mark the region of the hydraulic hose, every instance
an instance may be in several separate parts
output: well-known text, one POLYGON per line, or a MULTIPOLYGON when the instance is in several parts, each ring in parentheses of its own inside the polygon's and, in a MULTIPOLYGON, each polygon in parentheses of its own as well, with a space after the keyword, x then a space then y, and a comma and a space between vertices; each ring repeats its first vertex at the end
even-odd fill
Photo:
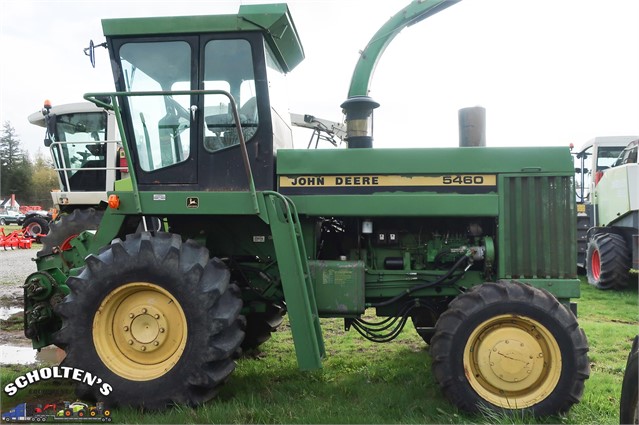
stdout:
MULTIPOLYGON (((440 284, 450 277, 462 264, 468 261, 468 257, 464 255, 459 258, 451 268, 443 275, 434 281, 418 285, 408 289, 404 292, 394 297, 384 301, 377 303, 371 305, 371 307, 381 307, 389 305, 398 301, 404 297, 414 292, 427 288, 440 284)), ((459 279, 464 273, 456 277, 452 284, 459 279)))

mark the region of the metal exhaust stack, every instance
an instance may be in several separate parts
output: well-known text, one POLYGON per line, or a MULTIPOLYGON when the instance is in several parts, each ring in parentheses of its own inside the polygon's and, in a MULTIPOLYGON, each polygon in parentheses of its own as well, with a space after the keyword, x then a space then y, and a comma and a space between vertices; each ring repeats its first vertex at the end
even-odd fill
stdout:
POLYGON ((459 147, 486 147, 486 112, 485 108, 478 106, 474 107, 463 108, 458 111, 459 129, 459 147))
POLYGON ((373 148, 373 110, 381 105, 368 96, 356 96, 350 98, 341 104, 341 106, 346 116, 345 118, 347 130, 346 142, 348 143, 348 148, 373 148))

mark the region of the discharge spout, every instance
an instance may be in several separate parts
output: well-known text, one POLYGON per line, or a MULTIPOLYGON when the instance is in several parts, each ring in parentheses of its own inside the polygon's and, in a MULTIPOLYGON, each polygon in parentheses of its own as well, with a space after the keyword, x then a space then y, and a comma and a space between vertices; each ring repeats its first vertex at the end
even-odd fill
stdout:
POLYGON ((361 53, 353 73, 348 93, 348 99, 341 105, 346 115, 347 135, 348 148, 372 147, 373 137, 372 131, 373 127, 372 122, 373 110, 380 105, 369 97, 370 82, 379 59, 389 44, 402 29, 417 23, 455 4, 461 0, 414 0, 388 20, 375 34, 361 53))

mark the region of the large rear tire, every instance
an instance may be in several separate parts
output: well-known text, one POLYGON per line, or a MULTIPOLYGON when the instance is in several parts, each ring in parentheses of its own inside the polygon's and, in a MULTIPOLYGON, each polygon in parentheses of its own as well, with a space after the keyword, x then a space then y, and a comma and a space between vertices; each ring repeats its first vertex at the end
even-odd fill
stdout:
POLYGON ((604 233, 595 236, 589 242, 586 257, 586 262, 587 278, 589 283, 602 290, 613 289, 624 289, 628 286, 631 263, 630 253, 622 236, 612 233, 604 233))
POLYGON ((277 329, 282 322, 286 311, 285 307, 275 304, 271 304, 266 307, 266 312, 252 313, 246 315, 245 337, 241 346, 243 352, 247 352, 256 348, 271 338, 271 334, 277 329))
POLYGON ((493 410, 523 410, 539 417, 564 412, 581 399, 585 380, 589 377, 588 344, 584 333, 578 326, 575 316, 546 291, 516 282, 482 284, 457 297, 437 322, 430 350, 434 375, 447 398, 459 408, 473 412, 478 411, 482 405, 493 410))
POLYGON ((70 238, 86 230, 97 230, 105 212, 90 208, 87 209, 77 209, 67 215, 63 215, 58 219, 50 223, 48 234, 41 239, 43 247, 37 254, 38 258, 51 254, 54 248, 59 247, 70 238))
POLYGON ((233 356, 243 340, 241 309, 242 304, 237 287, 229 284, 230 273, 222 262, 216 259, 209 260, 209 251, 192 241, 182 242, 178 235, 167 233, 150 234, 146 232, 127 236, 125 241, 115 240, 98 254, 87 257, 85 267, 78 276, 69 278, 67 282, 71 292, 55 310, 63 319, 62 329, 54 335, 55 343, 67 352, 63 365, 80 369, 100 378, 102 385, 79 385, 76 390, 80 396, 115 405, 126 405, 150 408, 162 408, 170 404, 196 405, 212 398, 235 368, 233 356))

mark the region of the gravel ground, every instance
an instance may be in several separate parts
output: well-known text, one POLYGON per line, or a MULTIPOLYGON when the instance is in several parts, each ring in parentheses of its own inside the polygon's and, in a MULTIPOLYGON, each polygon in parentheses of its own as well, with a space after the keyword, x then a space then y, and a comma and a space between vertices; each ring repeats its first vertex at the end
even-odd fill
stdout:
POLYGON ((36 257, 37 249, 16 249, 14 250, 0 250, 0 300, 1 306, 14 305, 16 304, 10 300, 15 300, 21 307, 22 301, 22 286, 29 274, 37 271, 36 264, 32 259, 36 257))
MULTIPOLYGON (((36 257, 39 245, 37 249, 26 249, 4 250, 0 249, 0 308, 4 309, 18 307, 23 308, 23 290, 22 286, 29 275, 37 270, 36 264, 32 259, 36 257)), ((24 335, 23 330, 3 330, 0 334, 0 363, 5 364, 6 358, 10 357, 7 350, 14 349, 17 347, 30 347, 30 341, 24 335)), ((22 315, 21 311, 17 314, 22 315)))

